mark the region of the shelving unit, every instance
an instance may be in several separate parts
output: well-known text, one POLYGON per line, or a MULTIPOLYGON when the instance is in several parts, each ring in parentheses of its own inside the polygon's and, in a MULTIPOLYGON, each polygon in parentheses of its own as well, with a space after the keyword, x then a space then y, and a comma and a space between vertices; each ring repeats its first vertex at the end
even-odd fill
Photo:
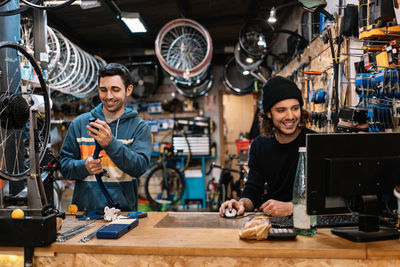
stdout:
MULTIPOLYGON (((193 165, 197 168, 201 166, 201 175, 198 175, 193 171, 194 176, 190 175, 187 177, 184 172, 185 184, 185 189, 184 193, 182 197, 182 203, 185 207, 187 200, 202 200, 202 208, 206 208, 206 193, 205 172, 206 174, 205 163, 206 159, 215 159, 217 156, 192 156, 192 159, 200 159, 202 165, 193 165)), ((179 167, 183 168, 185 164, 186 156, 181 156, 178 161, 179 167)), ((188 172, 185 173, 188 174, 188 172)))

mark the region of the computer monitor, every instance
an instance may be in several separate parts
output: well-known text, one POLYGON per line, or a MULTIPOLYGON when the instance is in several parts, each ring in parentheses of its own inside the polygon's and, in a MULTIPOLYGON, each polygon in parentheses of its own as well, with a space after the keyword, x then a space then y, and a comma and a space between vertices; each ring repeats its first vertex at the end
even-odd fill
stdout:
POLYGON ((307 134, 306 138, 307 154, 307 210, 308 214, 322 215, 355 212, 359 213, 359 226, 350 228, 334 228, 332 233, 353 241, 360 242, 394 239, 400 238, 397 229, 380 227, 378 218, 385 210, 397 209, 396 200, 393 193, 394 188, 400 184, 400 133, 342 133, 340 134, 307 134))

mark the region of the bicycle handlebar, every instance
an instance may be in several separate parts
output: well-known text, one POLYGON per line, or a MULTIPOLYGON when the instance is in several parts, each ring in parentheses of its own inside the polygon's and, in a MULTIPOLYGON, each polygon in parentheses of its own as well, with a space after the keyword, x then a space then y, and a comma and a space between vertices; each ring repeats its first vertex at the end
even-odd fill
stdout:
POLYGON ((215 164, 216 163, 212 163, 211 162, 210 167, 209 171, 205 174, 208 175, 211 173, 211 172, 213 168, 218 168, 222 170, 223 171, 227 171, 237 173, 241 175, 244 175, 244 170, 242 170, 240 171, 235 169, 229 168, 215 164))

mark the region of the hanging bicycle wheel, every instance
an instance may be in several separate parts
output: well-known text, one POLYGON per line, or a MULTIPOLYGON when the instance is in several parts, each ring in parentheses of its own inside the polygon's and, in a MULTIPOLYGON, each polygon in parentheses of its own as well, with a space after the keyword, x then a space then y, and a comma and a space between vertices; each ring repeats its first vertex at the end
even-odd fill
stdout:
POLYGON ((30 126, 29 119, 30 109, 35 110, 37 125, 35 134, 36 140, 36 148, 39 153, 39 161, 43 159, 49 138, 50 114, 50 102, 47 87, 40 68, 33 57, 21 46, 12 42, 0 42, 0 58, 3 59, 0 63, 2 75, 0 80, 2 90, 0 94, 0 176, 6 179, 16 181, 24 179, 30 169, 29 156, 30 152, 29 141, 29 130, 30 126))
MULTIPOLYGON (((20 7, 18 2, 18 5, 17 6, 13 1, 14 6, 11 6, 10 4, 9 8, 15 8, 13 9, 2 11, 0 11, 0 16, 9 16, 19 14, 29 9, 30 7, 31 6, 25 5, 20 7)), ((3 1, 0 3, 0 7, 1 6, 6 4, 11 1, 3 1)), ((36 4, 40 1, 38 0, 32 0, 31 3, 36 4)))
POLYGON ((39 9, 48 10, 52 10, 62 8, 67 6, 76 1, 74 0, 68 0, 58 4, 54 5, 45 5, 35 4, 39 1, 32 0, 34 1, 22 0, 20 0, 28 6, 39 9))
POLYGON ((234 57, 232 57, 225 66, 223 74, 223 82, 226 87, 232 91, 229 91, 237 95, 242 95, 252 93, 252 92, 262 88, 262 87, 266 82, 266 76, 270 76, 263 67, 259 66, 254 70, 250 71, 242 69, 236 62, 234 57))
POLYGON ((176 80, 174 81, 174 85, 177 91, 181 94, 189 98, 195 98, 203 95, 207 93, 211 88, 213 84, 214 77, 211 69, 209 69, 202 78, 192 82, 188 82, 180 80, 176 80))
POLYGON ((239 41, 240 47, 244 54, 256 60, 262 59, 265 55, 268 49, 272 46, 277 35, 274 31, 273 27, 263 19, 252 19, 243 26, 240 31, 239 36, 239 41))
POLYGON ((206 29, 195 21, 188 19, 177 19, 170 22, 163 27, 156 38, 155 45, 155 49, 156 55, 162 67, 171 75, 185 80, 189 80, 206 72, 211 62, 212 54, 212 42, 211 37, 206 29))
POLYGON ((0 6, 4 5, 10 1, 11 0, 4 0, 0 1, 0 6))
POLYGON ((185 187, 185 183, 184 179, 182 175, 176 168, 170 167, 166 167, 165 171, 165 175, 163 175, 163 166, 159 165, 151 170, 146 178, 145 187, 145 191, 147 199, 149 200, 153 207, 160 211, 163 205, 171 206, 177 203, 181 199, 184 192, 185 187))

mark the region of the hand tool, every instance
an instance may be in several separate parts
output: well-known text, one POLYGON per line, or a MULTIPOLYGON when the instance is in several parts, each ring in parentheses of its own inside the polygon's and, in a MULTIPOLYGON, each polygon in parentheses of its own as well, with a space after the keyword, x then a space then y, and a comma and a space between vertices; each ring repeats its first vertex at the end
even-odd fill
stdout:
POLYGON ((57 236, 56 241, 59 242, 64 242, 78 234, 83 232, 93 227, 94 226, 88 225, 92 223, 93 222, 89 222, 89 223, 75 227, 69 230, 64 233, 57 236))
POLYGON ((147 217, 147 212, 143 212, 139 211, 137 212, 133 212, 133 213, 131 212, 127 214, 128 217, 135 218, 143 218, 147 217))
POLYGON ((105 225, 103 225, 103 226, 87 235, 86 235, 79 241, 82 242, 86 242, 90 241, 95 237, 97 232, 107 226, 105 225))

